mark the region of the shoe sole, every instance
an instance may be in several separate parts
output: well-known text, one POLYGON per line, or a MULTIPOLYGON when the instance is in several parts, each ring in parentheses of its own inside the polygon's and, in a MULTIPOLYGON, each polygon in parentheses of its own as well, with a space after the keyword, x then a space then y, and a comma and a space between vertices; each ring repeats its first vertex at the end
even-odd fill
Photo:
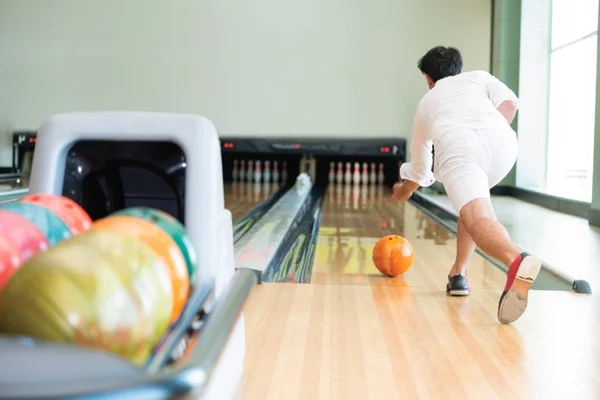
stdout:
POLYGON ((522 316, 526 309, 528 304, 528 294, 531 286, 537 277, 541 269, 542 264, 541 260, 533 256, 528 255, 522 260, 513 283, 507 292, 504 293, 500 301, 498 312, 498 319, 501 324, 509 324, 515 321, 522 316))
POLYGON ((450 290, 449 293, 452 296, 466 296, 470 295, 470 291, 466 290, 450 290))

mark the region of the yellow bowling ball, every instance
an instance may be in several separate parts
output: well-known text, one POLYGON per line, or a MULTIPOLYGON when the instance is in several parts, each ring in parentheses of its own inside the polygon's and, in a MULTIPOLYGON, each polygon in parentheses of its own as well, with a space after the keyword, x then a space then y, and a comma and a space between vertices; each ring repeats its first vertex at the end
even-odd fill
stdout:
POLYGON ((145 363, 145 355, 151 351, 146 322, 136 303, 135 299, 119 271, 114 265, 114 259, 97 249, 67 241, 47 251, 36 255, 25 262, 8 283, 0 294, 0 333, 25 336, 40 340, 59 342, 100 349, 119 355, 138 365, 145 363))
POLYGON ((111 260, 111 264, 121 278, 124 285, 129 291, 149 324, 151 341, 155 344, 161 339, 169 327, 169 322, 173 307, 173 293, 167 268, 162 259, 157 256, 143 243, 128 236, 111 232, 98 230, 86 232, 66 242, 70 246, 79 245, 86 248, 97 250, 111 260))

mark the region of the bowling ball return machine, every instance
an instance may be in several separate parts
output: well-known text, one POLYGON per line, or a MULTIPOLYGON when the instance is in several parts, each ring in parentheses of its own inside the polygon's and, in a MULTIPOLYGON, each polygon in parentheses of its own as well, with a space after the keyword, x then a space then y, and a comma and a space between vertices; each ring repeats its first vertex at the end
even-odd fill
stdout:
POLYGON ((69 197, 83 207, 93 219, 99 219, 121 209, 137 206, 151 207, 165 211, 183 223, 197 251, 199 267, 193 291, 179 319, 157 347, 145 367, 138 367, 108 353, 64 344, 40 342, 27 338, 0 336, 0 399, 93 399, 126 398, 163 399, 233 399, 242 374, 245 346, 242 306, 258 279, 251 270, 235 271, 231 212, 225 209, 219 139, 214 125, 203 116, 134 112, 63 113, 52 117, 39 130, 31 173, 30 194, 42 193, 69 197))

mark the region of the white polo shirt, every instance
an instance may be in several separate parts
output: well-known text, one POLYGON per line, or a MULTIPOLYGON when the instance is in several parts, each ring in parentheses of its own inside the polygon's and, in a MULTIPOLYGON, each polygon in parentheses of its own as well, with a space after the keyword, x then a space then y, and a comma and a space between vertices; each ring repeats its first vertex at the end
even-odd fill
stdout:
POLYGON ((505 128, 510 125, 497 109, 504 101, 513 100, 519 108, 520 102, 515 93, 499 80, 486 71, 471 71, 438 80, 434 88, 428 91, 418 104, 413 123, 413 131, 410 148, 411 161, 402 165, 400 171, 401 178, 410 180, 417 183, 421 186, 428 187, 436 181, 432 170, 432 147, 439 137, 450 130, 458 128, 476 129, 485 129, 499 127, 505 128))

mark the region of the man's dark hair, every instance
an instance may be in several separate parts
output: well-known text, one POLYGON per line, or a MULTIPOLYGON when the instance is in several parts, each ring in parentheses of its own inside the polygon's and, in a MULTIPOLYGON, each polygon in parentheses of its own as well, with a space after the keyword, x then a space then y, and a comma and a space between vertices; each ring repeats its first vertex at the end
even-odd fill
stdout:
POLYGON ((436 46, 427 52, 418 62, 418 67, 421 72, 428 75, 436 82, 440 79, 460 74, 463 66, 462 55, 458 49, 451 47, 436 46))

